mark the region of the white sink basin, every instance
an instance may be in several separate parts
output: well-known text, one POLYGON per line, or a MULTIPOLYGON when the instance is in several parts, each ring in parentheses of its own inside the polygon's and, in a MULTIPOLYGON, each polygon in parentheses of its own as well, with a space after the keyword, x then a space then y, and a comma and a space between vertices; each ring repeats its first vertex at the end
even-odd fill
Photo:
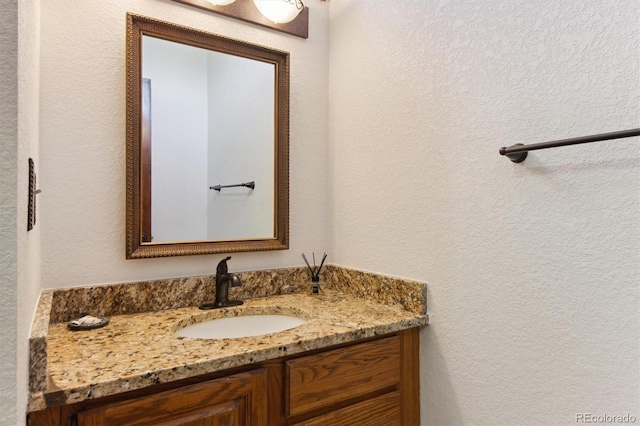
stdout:
POLYGON ((257 336, 279 332, 291 329, 307 323, 304 319, 294 316, 274 314, 249 314, 249 315, 226 317, 200 322, 180 329, 176 331, 177 336, 184 337, 206 339, 240 338, 257 336))

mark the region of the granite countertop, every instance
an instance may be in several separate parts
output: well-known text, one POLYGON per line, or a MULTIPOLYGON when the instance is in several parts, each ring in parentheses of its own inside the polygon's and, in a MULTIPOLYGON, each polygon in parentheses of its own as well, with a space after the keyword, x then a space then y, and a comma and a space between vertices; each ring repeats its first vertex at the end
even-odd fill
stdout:
POLYGON ((111 316, 109 324, 105 328, 73 332, 68 330, 64 322, 50 323, 46 335, 46 389, 30 394, 28 411, 35 411, 58 405, 68 404, 169 382, 334 345, 428 324, 428 316, 424 313, 412 312, 396 305, 389 305, 361 298, 335 290, 325 290, 321 295, 301 294, 286 294, 245 300, 243 306, 207 311, 189 307, 111 316), (296 328, 264 336, 230 339, 197 339, 177 337, 174 331, 189 324, 226 315, 240 315, 244 313, 274 313, 291 314, 303 317, 308 322, 296 328))

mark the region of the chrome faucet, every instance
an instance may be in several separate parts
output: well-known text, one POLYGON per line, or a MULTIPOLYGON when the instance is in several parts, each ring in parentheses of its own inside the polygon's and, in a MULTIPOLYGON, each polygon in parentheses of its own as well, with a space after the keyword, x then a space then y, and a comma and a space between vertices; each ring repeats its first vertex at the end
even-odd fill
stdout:
POLYGON ((216 289, 215 302, 207 304, 201 305, 199 309, 212 309, 224 307, 236 306, 244 304, 242 300, 229 300, 229 288, 241 286, 242 282, 236 274, 228 272, 227 261, 232 258, 229 256, 219 262, 216 271, 216 289))

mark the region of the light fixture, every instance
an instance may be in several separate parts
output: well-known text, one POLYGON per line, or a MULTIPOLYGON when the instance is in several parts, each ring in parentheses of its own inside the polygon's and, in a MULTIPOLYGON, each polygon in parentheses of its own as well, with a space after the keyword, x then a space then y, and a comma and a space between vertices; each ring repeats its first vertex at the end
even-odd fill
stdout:
POLYGON ((220 6, 227 5, 232 3, 236 0, 206 0, 213 5, 220 6))
POLYGON ((268 19, 277 24, 290 22, 296 18, 301 13, 305 6, 301 0, 253 0, 259 11, 268 19))

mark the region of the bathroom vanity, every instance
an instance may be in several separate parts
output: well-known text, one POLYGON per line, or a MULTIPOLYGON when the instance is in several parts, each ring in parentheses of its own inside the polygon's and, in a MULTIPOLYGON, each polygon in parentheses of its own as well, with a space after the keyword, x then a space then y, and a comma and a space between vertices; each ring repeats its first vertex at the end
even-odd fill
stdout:
POLYGON ((71 418, 78 425, 196 424, 275 425, 324 425, 329 424, 406 425, 419 424, 418 328, 412 328, 381 337, 264 362, 168 384, 152 386, 142 390, 56 407, 33 413, 29 417, 29 425, 68 425, 71 418))
MULTIPOLYGON (((124 301, 126 291, 141 297, 142 289, 129 289, 136 284, 122 285, 115 289, 99 287, 67 290, 75 295, 45 294, 41 298, 42 309, 50 314, 49 320, 34 325, 35 334, 42 325, 46 340, 32 346, 32 378, 28 417, 29 425, 245 424, 250 425, 399 424, 419 424, 419 328, 427 323, 426 306, 419 301, 427 289, 422 283, 407 283, 406 287, 390 278, 376 280, 378 288, 368 287, 368 298, 357 297, 358 281, 372 281, 371 275, 359 273, 351 286, 351 295, 339 288, 341 270, 332 266, 327 272, 334 275, 319 296, 299 291, 281 295, 282 287, 272 296, 247 298, 242 306, 203 311, 194 306, 188 306, 111 315, 109 324, 103 328, 72 332, 61 319, 69 317, 71 308, 85 301, 94 300, 98 291, 114 298, 95 309, 101 316, 114 300, 124 301), (175 332, 189 325, 213 319, 258 314, 285 314, 304 318, 304 325, 268 335, 227 339, 199 339, 180 337, 175 332), (393 295, 408 306, 415 300, 418 313, 388 299, 385 289, 394 291, 393 295)), ((243 276, 245 291, 256 292, 249 272, 243 276)))

